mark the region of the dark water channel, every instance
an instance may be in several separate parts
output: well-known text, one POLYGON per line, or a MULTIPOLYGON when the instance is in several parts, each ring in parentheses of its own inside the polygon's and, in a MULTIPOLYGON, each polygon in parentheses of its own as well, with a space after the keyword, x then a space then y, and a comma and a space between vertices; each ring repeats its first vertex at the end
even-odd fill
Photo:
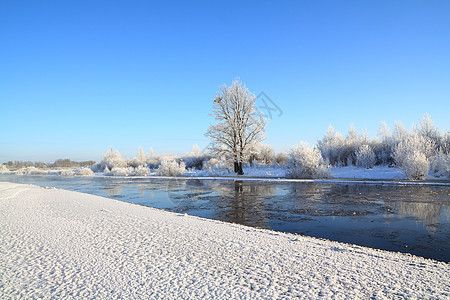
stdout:
POLYGON ((393 251, 404 252, 443 261, 450 262, 450 186, 428 185, 410 185, 371 183, 353 183, 283 182, 216 180, 196 179, 122 178, 0 175, 0 180, 21 183, 28 183, 71 190, 108 197, 147 206, 208 218, 268 229, 305 235, 393 251))

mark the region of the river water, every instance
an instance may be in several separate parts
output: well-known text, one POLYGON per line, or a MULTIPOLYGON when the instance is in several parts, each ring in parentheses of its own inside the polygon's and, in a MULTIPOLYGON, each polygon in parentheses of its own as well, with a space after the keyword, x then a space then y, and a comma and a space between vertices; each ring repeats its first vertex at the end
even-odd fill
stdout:
POLYGON ((0 175, 0 181, 27 183, 88 193, 161 209, 250 226, 305 235, 380 249, 409 253, 450 263, 450 185, 407 185, 395 183, 317 182, 288 182, 206 179, 82 177, 0 175))

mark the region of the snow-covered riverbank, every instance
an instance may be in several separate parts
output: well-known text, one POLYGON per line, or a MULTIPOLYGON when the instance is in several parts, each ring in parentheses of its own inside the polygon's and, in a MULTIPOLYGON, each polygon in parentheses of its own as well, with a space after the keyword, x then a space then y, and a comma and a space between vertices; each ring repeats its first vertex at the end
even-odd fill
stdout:
POLYGON ((0 298, 76 297, 127 298, 252 298, 307 297, 312 298, 333 296, 389 298, 395 297, 446 298, 450 296, 450 265, 417 257, 311 238, 280 233, 167 212, 86 194, 10 183, 0 183, 0 294, 0 298))

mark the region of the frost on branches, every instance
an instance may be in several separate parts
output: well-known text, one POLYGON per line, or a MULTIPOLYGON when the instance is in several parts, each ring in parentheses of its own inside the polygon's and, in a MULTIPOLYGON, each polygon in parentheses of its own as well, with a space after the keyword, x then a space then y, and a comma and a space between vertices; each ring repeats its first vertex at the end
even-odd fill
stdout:
POLYGON ((229 88, 225 85, 221 86, 217 95, 214 100, 213 115, 217 123, 210 125, 205 135, 211 139, 211 143, 210 147, 213 152, 219 155, 226 155, 233 159, 235 173, 243 176, 243 165, 244 159, 255 144, 262 141, 264 137, 266 122, 262 114, 257 110, 255 105, 256 99, 255 95, 249 92, 245 85, 236 79, 229 88))
POLYGON ((185 163, 183 162, 178 163, 176 160, 172 159, 163 159, 159 167, 156 171, 159 176, 178 176, 183 175, 186 171, 185 163))
POLYGON ((368 145, 361 145, 356 152, 356 166, 364 168, 369 169, 373 168, 376 162, 376 157, 374 152, 370 146, 368 145))
POLYGON ((287 169, 286 176, 292 178, 325 178, 330 176, 328 166, 324 161, 322 157, 321 152, 316 148, 314 148, 303 142, 298 146, 296 146, 291 149, 289 154, 289 158, 287 162, 287 169))
POLYGON ((106 172, 113 169, 114 168, 125 168, 129 165, 128 164, 127 160, 122 157, 119 151, 114 151, 111 149, 106 152, 103 156, 101 161, 97 164, 92 167, 93 171, 96 172, 101 172, 105 171, 106 172))

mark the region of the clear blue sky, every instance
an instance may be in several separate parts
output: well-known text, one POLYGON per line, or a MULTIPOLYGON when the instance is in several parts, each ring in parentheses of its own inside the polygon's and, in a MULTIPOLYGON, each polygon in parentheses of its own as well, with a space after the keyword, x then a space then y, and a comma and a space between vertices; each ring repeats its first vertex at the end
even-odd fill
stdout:
POLYGON ((126 157, 133 157, 141 145, 147 153, 152 146, 156 154, 166 153, 181 154, 189 152, 193 143, 205 148, 208 142, 204 134, 210 122, 213 99, 220 84, 230 84, 237 75, 255 95, 264 91, 283 112, 282 116, 274 115, 267 128, 267 142, 282 152, 302 140, 315 144, 323 135, 330 123, 344 135, 352 122, 358 131, 365 129, 375 138, 380 121, 385 121, 392 128, 395 120, 399 120, 408 128, 428 111, 438 128, 446 132, 450 129, 450 1, 157 1, 26 1, 2 0, 0 4, 0 162, 11 160, 53 161, 58 158, 99 160, 104 152, 112 146, 126 157))

